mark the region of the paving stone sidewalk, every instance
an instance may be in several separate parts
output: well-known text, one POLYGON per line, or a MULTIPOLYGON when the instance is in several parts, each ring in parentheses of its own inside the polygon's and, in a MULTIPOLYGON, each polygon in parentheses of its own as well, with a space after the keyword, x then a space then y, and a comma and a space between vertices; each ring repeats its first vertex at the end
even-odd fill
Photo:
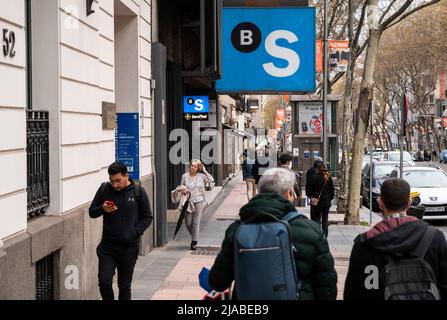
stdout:
MULTIPOLYGON (((136 266, 132 288, 134 300, 200 300, 206 292, 198 284, 198 275, 203 267, 211 267, 219 250, 226 229, 237 218, 240 207, 247 203, 246 189, 245 184, 240 177, 234 177, 226 186, 204 212, 200 233, 199 249, 196 253, 189 250, 190 236, 183 226, 175 241, 170 240, 167 246, 155 249, 145 257, 140 257, 136 266)), ((368 230, 369 226, 347 226, 339 224, 343 221, 342 216, 330 214, 329 240, 330 249, 334 257, 338 278, 338 299, 341 299, 353 241, 358 234, 368 230)), ((360 221, 369 222, 369 216, 368 212, 361 210, 360 221)), ((169 223, 169 239, 172 239, 174 223, 169 223)), ((309 208, 297 208, 302 212, 309 216, 309 208)), ((374 213, 373 224, 381 218, 374 213)))

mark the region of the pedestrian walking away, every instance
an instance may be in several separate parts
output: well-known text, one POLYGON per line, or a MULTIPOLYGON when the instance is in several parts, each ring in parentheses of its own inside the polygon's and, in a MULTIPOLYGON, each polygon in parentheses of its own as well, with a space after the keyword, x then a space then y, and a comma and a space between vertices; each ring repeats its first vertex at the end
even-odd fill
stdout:
POLYGON ((371 230, 358 236, 354 241, 344 288, 344 300, 434 300, 439 299, 447 301, 447 245, 446 240, 442 232, 424 221, 412 216, 407 216, 406 212, 411 205, 410 187, 406 180, 395 178, 385 180, 381 186, 380 195, 377 201, 383 215, 383 220, 375 225, 371 230))
POLYGON ((108 168, 109 182, 103 183, 98 190, 89 209, 89 214, 91 218, 103 217, 103 228, 102 239, 97 248, 97 254, 99 261, 98 277, 100 293, 103 300, 114 300, 114 294, 112 286, 112 281, 116 269, 118 274, 119 300, 131 300, 131 286, 134 269, 139 253, 139 238, 150 225, 153 219, 149 200, 146 192, 139 182, 129 178, 127 168, 123 163, 115 162, 108 168))
POLYGON ((253 157, 254 153, 254 151, 247 151, 247 149, 245 149, 243 153, 242 163, 242 167, 243 179, 246 183, 247 191, 247 195, 248 201, 252 199, 253 197, 257 195, 257 192, 256 181, 253 174, 253 167, 255 162, 255 158, 253 157))
MULTIPOLYGON (((272 250, 248 249, 235 252, 236 236, 241 235, 237 231, 242 224, 259 222, 260 223, 283 219, 289 221, 292 242, 295 249, 293 256, 298 282, 298 296, 300 300, 335 300, 337 295, 337 276, 334 266, 334 260, 329 250, 328 242, 321 229, 316 223, 301 215, 291 220, 286 218, 297 211, 293 205, 295 175, 285 168, 274 168, 268 170, 262 177, 259 184, 260 193, 241 208, 239 214, 240 220, 233 223, 227 228, 220 252, 216 258, 209 274, 209 284, 215 291, 222 292, 231 287, 233 281, 239 282, 235 276, 239 274, 239 279, 252 280, 253 286, 244 290, 253 292, 255 288, 261 288, 264 282, 271 280, 278 275, 271 272, 259 276, 259 272, 268 268, 276 268, 278 273, 285 271, 280 264, 282 260, 281 250, 278 248, 279 255, 277 260, 273 263, 266 265, 255 264, 252 269, 244 272, 236 268, 236 260, 235 256, 241 254, 247 254, 247 260, 256 255, 261 259, 263 254, 271 256, 273 254, 272 250)), ((257 297, 268 297, 272 292, 285 291, 289 289, 287 283, 276 282, 273 287, 268 287, 265 292, 256 292, 257 297)), ((245 239, 255 241, 269 237, 270 234, 258 237, 252 234, 246 234, 245 239)), ((232 297, 237 300, 237 288, 240 284, 236 283, 232 297)))
POLYGON ((192 237, 190 249, 195 251, 199 240, 200 221, 205 204, 205 183, 210 183, 214 182, 214 178, 207 172, 200 160, 193 159, 195 160, 191 160, 189 171, 182 176, 180 185, 185 186, 184 195, 188 192, 191 194, 189 200, 193 207, 192 211, 187 211, 185 215, 185 223, 188 231, 192 237))
MULTIPOLYGON (((312 167, 307 170, 306 175, 305 189, 306 197, 310 200, 311 197, 310 190, 312 182, 313 176, 316 172, 318 165, 323 163, 323 161, 321 157, 315 157, 314 160, 312 167)), ((315 208, 311 206, 310 208, 310 212, 311 216, 312 217, 314 209, 315 208)))
POLYGON ((329 212, 331 205, 331 201, 333 200, 335 192, 333 182, 329 172, 324 164, 320 163, 317 168, 316 173, 312 176, 311 181, 309 188, 309 193, 311 200, 311 219, 316 222, 321 226, 326 237, 328 236, 328 227, 329 225, 328 220, 329 212))

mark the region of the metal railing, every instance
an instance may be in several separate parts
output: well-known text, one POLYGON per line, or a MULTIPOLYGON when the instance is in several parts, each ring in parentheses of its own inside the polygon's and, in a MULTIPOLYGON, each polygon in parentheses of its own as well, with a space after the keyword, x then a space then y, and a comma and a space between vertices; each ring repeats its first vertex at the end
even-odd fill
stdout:
POLYGON ((27 110, 27 198, 27 204, 28 218, 44 214, 49 205, 50 196, 49 193, 49 113, 46 111, 39 111, 27 110))

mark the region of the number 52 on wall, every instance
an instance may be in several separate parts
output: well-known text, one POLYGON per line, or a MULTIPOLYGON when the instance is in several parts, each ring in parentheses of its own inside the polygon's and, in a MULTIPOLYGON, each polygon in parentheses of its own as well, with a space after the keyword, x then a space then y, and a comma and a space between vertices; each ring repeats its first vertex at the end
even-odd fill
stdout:
POLYGON ((15 49, 15 33, 12 31, 7 30, 9 29, 3 29, 2 32, 3 56, 6 57, 14 58, 16 54, 15 49))

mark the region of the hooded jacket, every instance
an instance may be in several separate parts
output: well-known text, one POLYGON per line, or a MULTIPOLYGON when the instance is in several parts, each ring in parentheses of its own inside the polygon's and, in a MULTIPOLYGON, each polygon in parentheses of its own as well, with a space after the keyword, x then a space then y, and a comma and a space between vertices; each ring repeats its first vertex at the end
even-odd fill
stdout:
MULTIPOLYGON (((414 217, 406 216, 397 218, 385 219, 374 226, 371 230, 358 236, 354 241, 354 245, 351 254, 348 272, 344 289, 344 300, 383 300, 383 291, 379 285, 379 289, 367 289, 365 286, 365 279, 372 274, 367 272, 366 273, 365 268, 372 265, 377 267, 380 274, 387 263, 383 253, 394 255, 403 254, 408 254, 415 250, 429 224, 414 217)), ((445 237, 441 231, 437 230, 430 246, 424 258, 425 261, 429 263, 433 270, 437 280, 437 285, 441 295, 442 300, 447 300, 447 245, 445 237)))
MULTIPOLYGON (((299 294, 301 300, 335 300, 337 295, 337 276, 334 266, 334 261, 329 249, 328 243, 318 224, 304 217, 295 219, 290 222, 293 243, 297 251, 295 258, 298 279, 302 282, 299 294)), ((216 259, 209 275, 209 282, 212 288, 218 291, 223 291, 230 287, 234 279, 234 242, 233 240, 235 232, 239 224, 236 222, 229 226, 226 231, 221 250, 216 259)), ((256 196, 246 205, 240 209, 240 219, 243 221, 256 214, 261 212, 271 214, 278 218, 281 218, 288 213, 292 211, 296 211, 294 206, 284 198, 278 195, 271 193, 264 193, 256 196)))
POLYGON ((148 197, 143 187, 140 187, 140 196, 138 202, 135 196, 135 183, 130 179, 131 184, 126 188, 118 192, 108 183, 103 193, 100 186, 89 209, 89 214, 91 218, 98 218, 103 216, 103 226, 102 243, 113 245, 135 246, 138 245, 139 238, 150 225, 153 218, 148 197), (107 213, 103 210, 102 206, 105 201, 113 201, 116 205, 118 209, 112 213, 107 213))

